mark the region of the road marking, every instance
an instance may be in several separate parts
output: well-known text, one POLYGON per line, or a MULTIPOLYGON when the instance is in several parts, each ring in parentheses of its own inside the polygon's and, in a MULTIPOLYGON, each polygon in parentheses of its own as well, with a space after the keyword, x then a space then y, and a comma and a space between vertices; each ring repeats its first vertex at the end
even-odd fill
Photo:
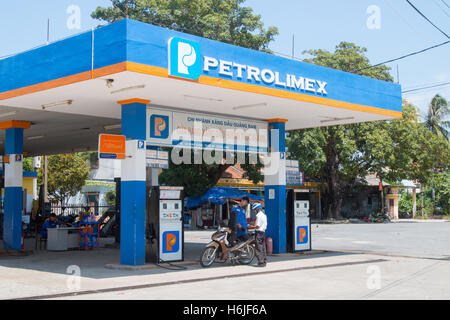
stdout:
POLYGON ((379 289, 361 297, 360 299, 367 299, 375 296, 383 292, 392 288, 400 285, 405 282, 412 280, 426 273, 430 272, 434 269, 440 264, 443 262, 439 261, 431 265, 427 266, 426 266, 412 274, 398 280, 396 280, 382 288, 379 289))

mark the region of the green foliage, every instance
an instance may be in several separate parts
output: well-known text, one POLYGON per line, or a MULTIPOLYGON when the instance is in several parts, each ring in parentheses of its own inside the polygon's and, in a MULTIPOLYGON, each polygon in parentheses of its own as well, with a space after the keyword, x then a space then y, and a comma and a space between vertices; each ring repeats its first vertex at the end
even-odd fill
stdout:
MULTIPOLYGON (((398 207, 399 212, 405 212, 412 213, 413 206, 412 203, 412 193, 408 193, 404 190, 400 190, 399 201, 399 209, 398 207)), ((417 205, 417 197, 416 199, 416 207, 417 205)))
MULTIPOLYGON (((417 111, 412 105, 404 104, 403 109, 403 118, 390 121, 382 121, 299 130, 290 133, 287 143, 291 157, 299 159, 301 166, 307 175, 315 177, 323 183, 323 191, 325 202, 324 210, 327 217, 339 218, 343 194, 351 191, 358 179, 362 179, 369 173, 375 173, 381 180, 393 183, 405 179, 418 180, 422 183, 428 183, 432 175, 432 168, 447 168, 450 164, 450 153, 449 142, 427 130, 417 121, 417 111)), ((369 61, 364 55, 367 50, 352 43, 341 42, 333 53, 323 50, 314 50, 304 51, 314 56, 305 61, 367 76, 381 80, 392 81, 388 67, 384 66, 366 69, 370 65, 369 61)))
POLYGON ((23 159, 23 171, 34 171, 33 164, 33 158, 31 157, 27 157, 23 159))
MULTIPOLYGON (((66 204, 69 197, 74 196, 78 193, 85 184, 85 182, 88 177, 90 172, 89 167, 81 155, 75 153, 73 154, 64 154, 48 156, 47 160, 48 164, 48 194, 50 198, 58 202, 62 205, 66 204)), ((40 180, 42 182, 42 168, 38 172, 40 180)))
MULTIPOLYGON (((241 6, 246 0, 129 0, 128 16, 132 19, 196 35, 203 37, 252 49, 268 51, 268 45, 278 33, 277 27, 270 27, 265 29, 261 20, 261 16, 254 14, 251 8, 241 6)), ((111 0, 113 7, 99 7, 91 14, 92 18, 109 22, 117 21, 126 17, 125 0, 111 0)))
POLYGON ((115 190, 111 190, 107 192, 105 196, 106 200, 107 204, 112 207, 115 206, 116 200, 116 194, 115 190))
POLYGON ((332 53, 326 50, 319 49, 317 50, 306 50, 302 52, 313 56, 313 58, 304 59, 304 61, 315 64, 328 67, 335 69, 358 74, 372 78, 392 82, 393 79, 389 72, 390 68, 384 65, 377 66, 372 68, 364 69, 370 66, 369 59, 365 56, 367 49, 363 47, 360 47, 353 43, 343 41, 336 46, 334 52, 332 53))
MULTIPOLYGON (((159 183, 162 184, 174 186, 184 186, 184 191, 186 196, 200 196, 204 194, 206 190, 215 186, 227 168, 233 165, 229 164, 214 164, 208 165, 203 163, 201 164, 185 164, 175 165, 171 160, 170 165, 170 169, 163 171, 159 176, 159 183)), ((255 164, 250 164, 249 155, 246 154, 245 164, 241 164, 241 167, 247 172, 245 177, 256 183, 262 181, 263 177, 260 172, 260 170, 264 165, 259 161, 255 164)), ((190 151, 192 163, 194 163, 194 151, 190 151)), ((235 155, 234 162, 235 164, 237 160, 237 155, 235 155)), ((211 155, 215 155, 213 151, 211 155)))
MULTIPOLYGON (((277 27, 269 27, 265 29, 260 15, 254 14, 252 9, 243 6, 244 0, 129 0, 128 16, 132 19, 172 29, 239 46, 257 50, 268 51, 268 45, 278 33, 277 27)), ((223 173, 231 165, 225 164, 208 165, 204 164, 186 164, 176 165, 171 163, 169 169, 160 174, 159 179, 161 184, 177 186, 184 186, 186 195, 201 195, 209 188, 214 187, 223 173)), ((111 0, 113 7, 99 7, 90 15, 95 19, 112 22, 126 17, 125 0, 111 0)), ((256 183, 262 180, 262 176, 259 171, 263 164, 252 165, 247 163, 241 167, 247 171, 247 177, 256 183)))
POLYGON ((446 214, 450 214, 450 170, 447 170, 441 173, 434 173, 429 183, 429 197, 432 198, 431 189, 434 188, 435 196, 434 202, 435 206, 435 210, 439 213, 440 212, 446 214))
POLYGON ((432 98, 432 100, 429 105, 427 114, 425 117, 425 121, 424 123, 425 127, 433 133, 446 139, 449 140, 450 121, 445 120, 450 113, 450 108, 446 99, 438 94, 432 98))

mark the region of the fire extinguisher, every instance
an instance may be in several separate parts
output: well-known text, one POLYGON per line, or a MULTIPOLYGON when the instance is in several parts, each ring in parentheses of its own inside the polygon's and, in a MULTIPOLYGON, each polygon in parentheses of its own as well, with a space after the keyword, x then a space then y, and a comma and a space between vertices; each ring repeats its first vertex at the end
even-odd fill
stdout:
POLYGON ((21 249, 24 250, 24 235, 22 232, 21 239, 21 249))
POLYGON ((271 255, 273 250, 273 241, 271 237, 266 237, 265 241, 266 243, 266 251, 267 255, 271 255))

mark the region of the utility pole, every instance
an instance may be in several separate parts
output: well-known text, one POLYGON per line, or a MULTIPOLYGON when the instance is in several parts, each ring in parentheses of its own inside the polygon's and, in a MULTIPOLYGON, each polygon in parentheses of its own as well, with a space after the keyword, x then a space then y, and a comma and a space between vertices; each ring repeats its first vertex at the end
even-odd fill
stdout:
POLYGON ((128 9, 128 0, 126 0, 126 18, 128 19, 129 18, 128 9))
POLYGON ((48 45, 50 41, 50 20, 48 17, 47 26, 47 39, 46 44, 48 45))
POLYGON ((293 60, 295 56, 294 52, 295 54, 295 35, 293 35, 292 40, 292 58, 293 60))
POLYGON ((47 193, 48 187, 48 165, 47 156, 43 156, 43 191, 44 203, 47 203, 48 201, 48 191, 47 193))

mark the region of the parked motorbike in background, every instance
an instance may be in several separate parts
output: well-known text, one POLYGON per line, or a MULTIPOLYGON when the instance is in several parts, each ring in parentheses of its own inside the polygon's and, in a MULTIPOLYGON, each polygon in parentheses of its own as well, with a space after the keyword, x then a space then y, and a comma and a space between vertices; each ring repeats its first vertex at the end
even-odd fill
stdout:
POLYGON ((211 239, 212 241, 206 245, 200 256, 200 262, 203 267, 209 267, 215 262, 223 263, 230 259, 232 264, 240 264, 247 265, 251 263, 255 256, 255 252, 254 237, 249 237, 248 241, 240 242, 234 245, 231 245, 228 240, 231 230, 230 228, 220 227, 216 232, 212 234, 211 239))

